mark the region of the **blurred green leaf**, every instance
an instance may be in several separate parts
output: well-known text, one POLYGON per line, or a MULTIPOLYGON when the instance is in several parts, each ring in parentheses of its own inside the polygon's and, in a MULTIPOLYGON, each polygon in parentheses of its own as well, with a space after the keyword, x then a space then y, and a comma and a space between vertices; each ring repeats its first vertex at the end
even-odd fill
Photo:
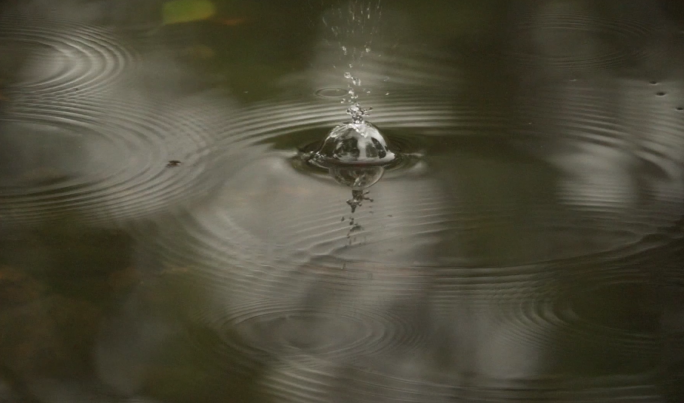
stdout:
POLYGON ((162 11, 163 25, 190 22, 208 19, 214 15, 216 11, 215 5, 210 0, 175 0, 164 3, 162 11))

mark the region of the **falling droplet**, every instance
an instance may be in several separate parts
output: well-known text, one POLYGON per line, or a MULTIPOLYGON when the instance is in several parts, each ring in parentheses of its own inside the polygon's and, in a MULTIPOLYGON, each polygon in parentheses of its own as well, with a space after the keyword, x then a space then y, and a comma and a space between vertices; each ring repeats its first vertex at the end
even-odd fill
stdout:
POLYGON ((366 47, 365 49, 366 53, 370 53, 371 52, 371 48, 370 47, 366 47))
MULTIPOLYGON (((361 189, 352 189, 352 199, 347 200, 347 204, 351 207, 351 212, 354 213, 357 208, 361 206, 363 201, 367 200, 371 201, 373 200, 367 197, 368 192, 361 189)), ((356 224, 353 221, 349 224, 354 226, 351 228, 350 233, 354 231, 364 229, 360 225, 356 224)))
POLYGON ((347 48, 344 46, 341 47, 341 48, 345 56, 346 54, 347 56, 347 48))
POLYGON ((352 73, 346 72, 345 71, 344 76, 347 79, 351 79, 353 78, 351 74, 352 73))

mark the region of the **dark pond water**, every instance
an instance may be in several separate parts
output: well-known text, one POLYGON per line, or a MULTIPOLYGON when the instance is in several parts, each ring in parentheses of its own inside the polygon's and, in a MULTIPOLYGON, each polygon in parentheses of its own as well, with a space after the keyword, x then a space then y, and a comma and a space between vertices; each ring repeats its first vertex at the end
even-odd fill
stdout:
POLYGON ((0 402, 419 402, 684 402, 684 45, 684 7, 675 1, 545 1, 359 0, 343 1, 149 0, 39 0, 2 2, 0 17, 0 402), (397 159, 369 174, 357 165, 334 166, 333 173, 349 183, 376 184, 351 190, 310 159, 332 129, 347 119, 351 88, 397 159))

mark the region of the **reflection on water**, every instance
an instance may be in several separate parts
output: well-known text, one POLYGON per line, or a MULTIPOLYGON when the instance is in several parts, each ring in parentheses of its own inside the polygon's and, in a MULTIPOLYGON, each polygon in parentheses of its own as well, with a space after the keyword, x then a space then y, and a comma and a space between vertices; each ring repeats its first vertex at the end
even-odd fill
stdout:
POLYGON ((684 400, 684 124, 682 82, 684 8, 672 2, 650 0, 601 4, 589 1, 393 2, 346 0, 305 3, 228 1, 178 0, 166 8, 190 13, 162 19, 160 2, 36 1, 4 3, 0 19, 0 145, 0 401, 271 402, 678 402, 684 400))

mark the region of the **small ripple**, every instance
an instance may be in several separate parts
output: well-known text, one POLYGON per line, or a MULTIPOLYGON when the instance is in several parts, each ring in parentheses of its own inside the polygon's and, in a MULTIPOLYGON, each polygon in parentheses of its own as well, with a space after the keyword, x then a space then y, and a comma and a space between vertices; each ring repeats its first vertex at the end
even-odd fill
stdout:
POLYGON ((656 27, 647 26, 635 21, 602 19, 591 16, 574 15, 570 12, 566 13, 557 13, 553 12, 540 15, 534 21, 519 22, 513 30, 513 46, 510 51, 504 52, 503 56, 525 64, 541 64, 563 69, 580 69, 597 68, 620 65, 626 67, 632 65, 639 60, 654 57, 661 47, 656 46, 663 32, 656 27))
POLYGON ((315 95, 325 99, 335 99, 340 100, 349 95, 348 93, 348 89, 344 88, 323 88, 316 91, 315 95))

